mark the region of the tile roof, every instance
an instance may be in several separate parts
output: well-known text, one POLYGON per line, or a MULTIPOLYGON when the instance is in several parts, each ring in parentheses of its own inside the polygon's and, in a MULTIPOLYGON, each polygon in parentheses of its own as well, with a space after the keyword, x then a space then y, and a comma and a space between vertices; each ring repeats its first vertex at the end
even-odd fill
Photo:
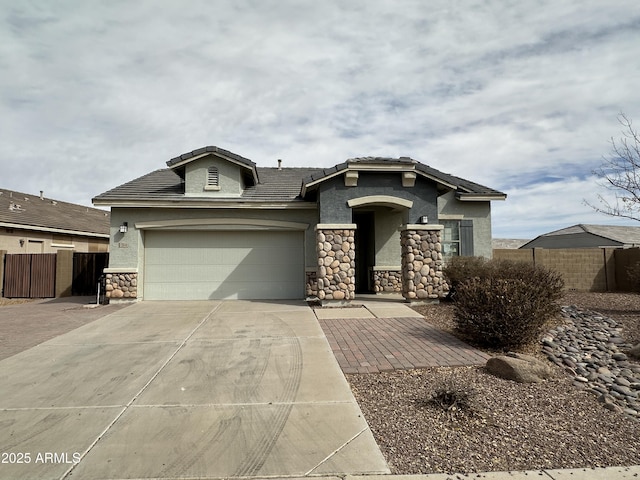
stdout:
POLYGON ((110 213, 107 211, 75 204, 54 200, 47 198, 4 189, 0 189, 0 225, 15 225, 29 227, 39 227, 46 230, 55 230, 69 232, 82 232, 90 235, 109 236, 110 230, 110 213))
POLYGON ((626 245, 640 245, 640 227, 628 226, 594 225, 592 224, 580 224, 568 227, 541 235, 540 237, 547 237, 572 234, 588 233, 619 242, 626 245))
MULTIPOLYGON (((170 200, 184 198, 184 185, 182 180, 176 172, 170 169, 160 169, 133 180, 97 196, 94 200, 102 201, 115 200, 159 200, 163 199, 170 200)), ((303 178, 318 171, 318 169, 308 168, 268 168, 256 167, 260 183, 246 188, 240 198, 234 197, 230 200, 265 201, 290 201, 301 200, 300 193, 303 178)), ((224 201, 225 199, 218 197, 217 200, 224 201)))
MULTIPOLYGON (((235 201, 239 200, 261 202, 267 201, 276 202, 302 201, 301 194, 304 185, 321 181, 352 166, 371 164, 372 165, 386 165, 410 166, 423 174, 457 190, 459 195, 504 196, 502 192, 441 172, 408 157, 393 158, 379 157, 354 158, 330 168, 304 168, 300 167, 278 168, 253 167, 259 180, 257 184, 246 187, 241 197, 229 198, 216 197, 216 201, 235 201)), ((206 147, 172 159, 167 163, 171 168, 157 170, 101 194, 93 200, 107 205, 109 201, 132 201, 175 200, 185 198, 183 181, 180 176, 171 166, 198 155, 218 149, 228 155, 236 155, 216 147, 206 147)), ((249 160, 236 156, 249 165, 256 165, 249 160)), ((191 199, 198 200, 197 196, 191 199)))
POLYGON ((476 195, 505 196, 504 193, 465 179, 442 172, 438 170, 409 157, 389 158, 391 157, 358 157, 349 159, 347 161, 330 168, 320 170, 316 173, 304 179, 305 183, 312 183, 346 169, 351 165, 358 166, 358 165, 379 164, 405 166, 412 166, 418 171, 428 176, 445 184, 455 187, 460 194, 476 195))
POLYGON ((217 153, 228 157, 251 168, 255 168, 256 164, 252 161, 246 158, 224 149, 214 146, 206 146, 181 155, 173 158, 167 161, 167 166, 170 167, 185 160, 207 153, 217 153))

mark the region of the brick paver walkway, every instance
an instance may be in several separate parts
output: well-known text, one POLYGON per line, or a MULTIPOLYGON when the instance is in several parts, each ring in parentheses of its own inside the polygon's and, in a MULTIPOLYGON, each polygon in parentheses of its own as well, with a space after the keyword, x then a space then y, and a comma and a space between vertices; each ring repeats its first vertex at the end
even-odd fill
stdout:
POLYGON ((417 317, 404 317, 402 318, 330 319, 319 320, 336 358, 344 373, 374 373, 384 371, 442 366, 456 366, 484 364, 490 356, 471 347, 455 337, 428 324, 424 319, 417 317))

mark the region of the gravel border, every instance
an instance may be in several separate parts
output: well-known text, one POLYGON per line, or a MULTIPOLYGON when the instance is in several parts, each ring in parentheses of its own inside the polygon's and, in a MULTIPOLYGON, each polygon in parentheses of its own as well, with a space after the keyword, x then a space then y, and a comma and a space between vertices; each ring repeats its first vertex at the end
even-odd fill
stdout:
MULTIPOLYGON (((634 465, 640 463, 640 420, 606 409, 593 394, 573 386, 571 377, 562 368, 556 367, 556 377, 541 384, 520 384, 496 378, 485 372, 483 367, 441 367, 375 374, 351 374, 346 377, 378 443, 394 474, 416 474, 569 468, 585 468, 634 465), (427 401, 442 387, 470 394, 470 408, 447 411, 427 401)), ((633 294, 586 294, 570 293, 563 303, 605 311, 622 325, 622 335, 626 338, 635 338, 640 316, 640 296, 633 294)), ((452 305, 444 304, 416 307, 430 323, 452 332, 452 305)), ((536 353, 542 356, 541 346, 535 346, 536 353)))

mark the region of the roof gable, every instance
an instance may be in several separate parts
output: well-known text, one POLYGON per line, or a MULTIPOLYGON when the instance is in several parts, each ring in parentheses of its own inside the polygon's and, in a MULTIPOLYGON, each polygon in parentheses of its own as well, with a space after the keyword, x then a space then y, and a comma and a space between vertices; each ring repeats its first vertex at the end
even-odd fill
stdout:
POLYGON ((359 157, 350 159, 329 169, 323 169, 313 175, 308 176, 303 180, 302 195, 304 196, 307 190, 316 186, 325 181, 349 171, 409 172, 431 179, 439 185, 447 189, 456 191, 456 196, 461 200, 503 200, 507 197, 504 193, 464 179, 442 172, 409 157, 390 158, 386 157, 359 157))
POLYGON ((167 166, 178 174, 182 178, 184 178, 184 171, 185 165, 189 163, 209 155, 214 155, 237 165, 246 170, 252 180, 248 184, 258 184, 258 176, 255 162, 227 150, 214 146, 206 146, 181 155, 173 158, 166 162, 167 166))

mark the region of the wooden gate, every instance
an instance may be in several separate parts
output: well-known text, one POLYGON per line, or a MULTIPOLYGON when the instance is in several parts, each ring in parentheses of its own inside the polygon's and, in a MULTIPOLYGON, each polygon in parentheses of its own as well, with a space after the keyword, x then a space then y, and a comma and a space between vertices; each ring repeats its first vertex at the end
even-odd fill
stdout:
POLYGON ((75 252, 73 258, 73 272, 72 295, 97 295, 97 283, 105 267, 107 267, 109 255, 108 253, 83 253, 75 252))
POLYGON ((5 257, 5 263, 3 292, 3 296, 7 298, 55 298, 56 259, 56 254, 7 254, 5 257))

